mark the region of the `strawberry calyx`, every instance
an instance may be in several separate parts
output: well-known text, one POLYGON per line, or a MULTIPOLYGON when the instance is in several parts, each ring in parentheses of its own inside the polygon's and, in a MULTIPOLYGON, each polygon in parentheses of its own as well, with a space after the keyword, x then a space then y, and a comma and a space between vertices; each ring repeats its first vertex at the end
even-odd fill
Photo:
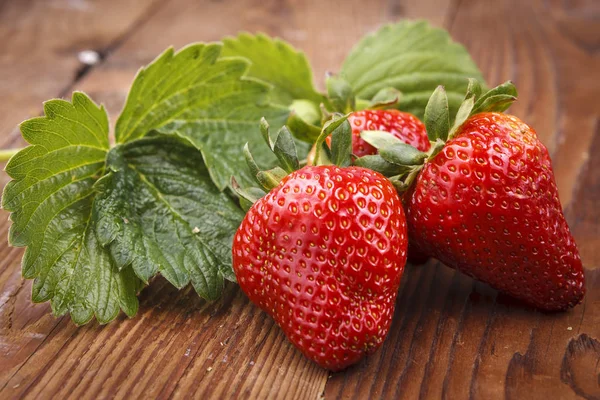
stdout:
POLYGON ((350 84, 345 79, 331 73, 327 73, 326 79, 327 95, 324 102, 317 106, 313 101, 301 99, 293 101, 289 108, 291 112, 286 122, 288 128, 298 140, 313 144, 319 136, 322 130, 318 125, 323 126, 338 114, 347 114, 355 111, 370 110, 383 110, 397 107, 402 95, 400 91, 392 87, 386 87, 379 90, 371 100, 363 99, 356 97, 350 84))
MULTIPOLYGON (((387 87, 383 88, 376 93, 371 100, 362 99, 356 97, 350 84, 343 78, 334 74, 328 73, 326 77, 327 96, 331 112, 348 113, 355 111, 360 111, 366 109, 376 110, 394 108, 400 102, 402 94, 398 89, 391 87, 387 87)), ((327 108, 322 114, 328 119, 327 108)))
MULTIPOLYGON (((305 162, 300 161, 298 156, 294 138, 288 126, 284 125, 279 131, 275 140, 271 139, 269 124, 263 116, 260 122, 260 131, 264 141, 277 158, 278 165, 268 170, 261 169, 255 160, 249 148, 248 142, 244 147, 243 153, 249 170, 260 188, 241 188, 235 178, 231 177, 231 187, 240 197, 240 204, 246 210, 255 202, 280 183, 283 178, 304 166, 305 162)), ((352 130, 348 120, 350 114, 344 115, 335 112, 327 122, 325 122, 316 139, 316 153, 314 165, 336 165, 342 167, 350 166, 352 159, 352 130), (332 139, 331 149, 325 143, 325 139, 331 135, 332 139)))
POLYGON ((470 79, 465 97, 454 118, 454 122, 450 125, 450 119, 447 95, 443 86, 438 86, 429 99, 425 111, 424 121, 431 146, 430 151, 422 152, 386 132, 378 131, 361 131, 361 138, 379 150, 378 154, 365 156, 355 160, 353 164, 377 171, 388 177, 400 193, 406 191, 411 185, 423 166, 437 155, 444 147, 447 141, 453 139, 459 131, 464 122, 474 115, 485 112, 505 112, 517 98, 517 90, 512 82, 508 81, 484 93, 477 79, 470 79))

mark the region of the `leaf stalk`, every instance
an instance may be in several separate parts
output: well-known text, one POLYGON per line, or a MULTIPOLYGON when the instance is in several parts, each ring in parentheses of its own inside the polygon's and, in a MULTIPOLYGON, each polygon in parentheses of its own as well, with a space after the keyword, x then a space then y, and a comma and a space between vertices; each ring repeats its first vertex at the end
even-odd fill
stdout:
POLYGON ((16 154, 24 148, 17 148, 15 149, 0 149, 0 162, 6 162, 16 154))

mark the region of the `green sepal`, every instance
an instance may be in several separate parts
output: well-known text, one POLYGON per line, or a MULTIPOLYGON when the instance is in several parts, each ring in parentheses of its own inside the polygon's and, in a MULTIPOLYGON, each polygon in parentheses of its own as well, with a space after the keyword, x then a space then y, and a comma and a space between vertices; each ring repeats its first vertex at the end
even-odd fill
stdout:
POLYGON ((357 98, 356 100, 355 111, 360 111, 364 110, 369 109, 372 107, 372 102, 369 100, 357 98))
POLYGON ((257 175, 257 179, 260 185, 269 191, 278 185, 281 180, 287 175, 286 171, 279 167, 272 168, 274 169, 263 171, 259 171, 257 175))
POLYGON ((250 144, 246 143, 243 149, 243 153, 248 167, 250 171, 251 176, 255 179, 258 184, 261 184, 257 177, 259 172, 260 172, 260 168, 257 164, 252 155, 249 149, 249 145, 250 144))
POLYGON ((467 91, 465 96, 465 100, 471 98, 479 98, 481 95, 482 91, 482 87, 480 81, 474 78, 469 78, 468 81, 467 91))
POLYGON ((438 139, 434 142, 430 142, 431 147, 427 153, 428 155, 428 159, 431 159, 441 151, 445 146, 445 142, 440 139, 438 139))
POLYGON ((329 74, 326 79, 326 83, 328 98, 333 109, 335 111, 343 113, 347 113, 355 110, 356 102, 354 93, 349 83, 344 79, 336 75, 329 74))
POLYGON ((320 134, 317 139, 315 144, 316 148, 315 155, 315 160, 320 162, 326 160, 320 156, 323 151, 328 151, 326 146, 323 145, 327 137, 332 134, 334 130, 344 123, 348 118, 350 114, 342 115, 338 114, 334 114, 329 120, 325 122, 322 129, 320 134))
POLYGON ((388 87, 380 90, 371 100, 370 104, 368 108, 371 109, 386 109, 393 108, 398 105, 402 97, 402 93, 397 89, 392 87, 388 87))
POLYGON ((318 105, 313 102, 309 100, 303 99, 299 99, 293 101, 289 108, 291 111, 308 124, 314 125, 319 123, 321 119, 321 113, 318 105))
POLYGON ((352 144, 352 129, 348 120, 346 119, 335 129, 333 131, 331 135, 331 161, 332 163, 341 167, 346 167, 351 164, 352 144))
POLYGON ((510 81, 504 82, 506 83, 501 84, 490 90, 477 99, 474 105, 471 115, 483 112, 503 112, 507 110, 514 101, 516 101, 518 94, 515 85, 510 81))
POLYGON ((388 132, 384 131, 362 131, 360 134, 361 138, 374 147, 378 149, 398 144, 404 144, 404 142, 392 135, 388 132))
POLYGON ((321 150, 318 152, 314 152, 316 153, 312 165, 331 165, 333 164, 332 159, 331 150, 328 145, 324 142, 320 144, 321 150))
POLYGON ((298 169, 299 169, 299 161, 295 143, 292 135, 288 127, 284 125, 279 132, 273 148, 273 151, 284 170, 290 173, 298 169))
POLYGON ((321 131, 321 129, 317 126, 307 122, 293 111, 292 111, 286 123, 289 129, 292 133, 295 138, 304 142, 310 143, 314 143, 318 137, 321 131))
POLYGON ((405 166, 396 165, 389 162, 384 159, 379 155, 368 155, 358 158, 354 161, 354 165, 361 167, 367 168, 378 172, 387 177, 393 176, 408 172, 409 168, 405 166))
POLYGON ((408 168, 406 172, 398 175, 389 177, 389 179, 394 186, 397 192, 401 194, 407 190, 408 190, 419 173, 421 169, 420 165, 415 167, 408 168))
POLYGON ((379 149, 379 153, 382 158, 387 161, 393 164, 407 166, 423 164, 428 155, 425 153, 418 150, 413 146, 403 143, 398 143, 393 145, 384 147, 379 149))
POLYGON ((409 186, 401 179, 405 178, 405 174, 397 177, 390 177, 389 179, 390 181, 393 185, 398 193, 402 193, 406 191, 409 186))
POLYGON ((449 113, 448 98, 443 86, 438 86, 433 93, 430 98, 425 109, 424 120, 428 136, 430 141, 434 141, 439 138, 443 140, 447 140, 450 125, 449 120, 449 113))
POLYGON ((246 212, 250 209, 253 204, 261 198, 267 194, 262 189, 255 187, 241 188, 239 184, 236 179, 232 175, 231 182, 231 187, 234 191, 239 197, 240 205, 242 209, 246 212))
POLYGON ((448 135, 448 138, 453 138, 455 133, 460 127, 469 117, 472 113, 473 108, 475 103, 475 96, 467 97, 460 106, 458 111, 453 125, 448 135))
POLYGON ((272 152, 274 148, 274 144, 271 139, 269 131, 270 126, 266 119, 262 117, 259 124, 259 128, 262 136, 265 142, 272 152))
MULTIPOLYGON (((454 137, 459 129, 465 121, 474 115, 483 112, 504 112, 516 100, 517 92, 513 83, 508 81, 482 94, 482 89, 480 83, 477 79, 469 79, 468 86, 464 101, 460 105, 455 117, 451 129, 449 129, 448 118, 448 99, 442 86, 438 87, 429 100, 425 112, 425 123, 429 138, 432 142, 438 139, 445 141, 454 137)), ((434 155, 438 153, 429 153, 434 155)))
POLYGON ((361 133, 361 137, 380 151, 378 157, 356 159, 356 165, 363 165, 383 173, 390 178, 399 193, 408 189, 420 171, 425 162, 434 158, 445 146, 447 141, 455 137, 461 126, 473 115, 483 112, 504 112, 516 99, 517 91, 512 82, 508 81, 482 94, 482 89, 478 79, 469 79, 466 95, 457 112, 451 130, 449 123, 448 97, 443 87, 439 85, 428 101, 425 111, 425 123, 431 147, 427 153, 423 153, 385 132, 375 131, 365 131, 361 133), (404 166, 408 169, 393 175, 388 174, 394 170, 387 164, 404 166))

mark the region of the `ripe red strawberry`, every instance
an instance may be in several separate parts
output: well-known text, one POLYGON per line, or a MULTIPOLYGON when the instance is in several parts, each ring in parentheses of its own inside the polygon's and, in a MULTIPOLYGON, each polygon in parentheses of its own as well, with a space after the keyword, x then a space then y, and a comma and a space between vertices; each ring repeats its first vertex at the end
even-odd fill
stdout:
MULTIPOLYGON (((361 138, 360 134, 366 130, 375 130, 388 132, 405 143, 413 146, 419 150, 424 152, 429 150, 431 146, 427 134, 425 126, 417 117, 409 113, 403 112, 396 110, 364 110, 351 113, 348 119, 352 128, 352 150, 353 154, 359 157, 376 154, 378 150, 361 138)), ((417 265, 426 263, 429 258, 428 255, 418 251, 414 246, 410 245, 407 257, 410 264, 417 265)), ((313 147, 307 157, 309 166, 312 165, 315 157, 315 147, 313 147)), ((331 145, 331 137, 327 137, 326 141, 329 146, 331 145)))
POLYGON ((424 165, 409 193, 407 219, 411 241, 416 242, 420 249, 453 267, 525 302, 544 310, 562 310, 578 304, 584 295, 584 275, 579 254, 562 212, 548 151, 538 139, 533 129, 515 117, 500 113, 487 112, 474 115, 461 125, 439 154, 424 165))
POLYGON ((406 258, 407 239, 404 212, 399 198, 392 184, 379 173, 361 167, 307 166, 288 175, 264 197, 255 202, 248 212, 234 238, 233 249, 233 268, 240 286, 252 301, 272 316, 290 340, 309 358, 325 368, 336 371, 355 363, 365 355, 374 352, 382 343, 389 329, 394 310, 396 297, 406 258))
MULTIPOLYGON (((424 152, 430 149, 430 143, 427 136, 425 125, 416 117, 412 114, 395 110, 365 110, 352 113, 348 119, 352 127, 353 139, 353 154, 360 157, 377 153, 377 149, 365 141, 360 137, 360 133, 366 130, 386 131, 404 142, 413 146, 419 150, 424 152)), ((327 138, 328 146, 331 138, 327 138)))

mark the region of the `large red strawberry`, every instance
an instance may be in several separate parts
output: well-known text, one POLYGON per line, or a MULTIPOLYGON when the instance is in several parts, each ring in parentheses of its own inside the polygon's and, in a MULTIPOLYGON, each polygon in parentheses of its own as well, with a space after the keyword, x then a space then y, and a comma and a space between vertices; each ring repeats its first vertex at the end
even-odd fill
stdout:
POLYGON ((406 259, 407 236, 404 213, 398 194, 390 181, 377 172, 359 167, 308 166, 287 175, 263 197, 252 205, 235 235, 233 245, 233 268, 241 288, 254 303, 271 315, 287 336, 307 357, 325 368, 336 371, 355 363, 365 355, 374 352, 382 343, 389 329, 394 311, 396 297, 406 259))
MULTIPOLYGON (((468 98, 448 139, 437 155, 432 154, 420 169, 412 187, 408 190, 407 219, 411 240, 418 245, 419 249, 452 267, 489 284, 499 290, 538 308, 548 310, 563 310, 578 304, 584 296, 584 274, 578 251, 563 214, 548 152, 532 128, 515 117, 498 112, 484 112, 505 110, 516 93, 512 84, 504 84, 475 101, 473 96, 468 98)), ((436 114, 442 90, 435 101, 430 101, 429 114, 436 114)), ((438 124, 432 123, 432 130, 443 132, 438 124)), ((433 116, 430 121, 440 120, 439 114, 433 116)))

